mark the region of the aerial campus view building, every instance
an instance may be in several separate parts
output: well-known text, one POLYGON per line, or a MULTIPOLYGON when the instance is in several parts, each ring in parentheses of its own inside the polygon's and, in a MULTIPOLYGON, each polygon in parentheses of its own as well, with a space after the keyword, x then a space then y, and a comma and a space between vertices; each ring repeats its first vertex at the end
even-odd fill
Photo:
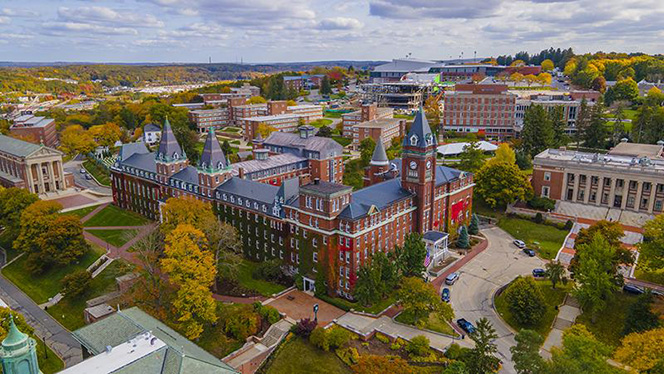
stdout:
MULTIPOLYGON (((196 166, 191 165, 174 136, 168 120, 164 125, 158 151, 150 153, 143 144, 125 144, 116 163, 111 167, 113 199, 119 207, 137 212, 154 219, 160 219, 160 207, 169 197, 188 196, 210 202, 220 219, 238 228, 246 257, 256 260, 280 258, 291 273, 303 275, 304 290, 314 290, 316 277, 325 276, 329 290, 350 298, 359 267, 377 251, 392 251, 395 245, 402 245, 407 234, 414 232, 425 234, 432 231, 443 232, 450 226, 469 221, 472 203, 473 175, 436 164, 436 140, 421 110, 403 141, 403 154, 400 160, 388 160, 382 142, 378 144, 367 172, 369 181, 366 187, 357 191, 340 183, 343 170, 340 146, 330 139, 313 136, 313 127, 303 126, 298 134, 275 132, 266 139, 255 142, 257 160, 233 165, 228 162, 213 132, 208 133, 200 161, 196 166), (278 159, 288 154, 296 157, 286 160, 278 159)), ((437 250, 428 256, 427 265, 433 264, 446 251, 447 247, 433 247, 437 250)))

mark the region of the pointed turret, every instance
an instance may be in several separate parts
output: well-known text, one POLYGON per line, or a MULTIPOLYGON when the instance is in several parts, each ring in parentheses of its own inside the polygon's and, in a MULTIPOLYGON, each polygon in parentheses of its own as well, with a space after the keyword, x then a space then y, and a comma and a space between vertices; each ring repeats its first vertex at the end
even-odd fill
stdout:
POLYGON ((26 345, 29 337, 25 334, 18 330, 14 322, 13 315, 10 314, 10 323, 9 330, 6 337, 2 342, 2 347, 9 350, 16 350, 21 348, 26 345))
POLYGON ((437 143, 434 135, 428 123, 426 116, 422 107, 421 106, 408 133, 403 142, 403 146, 416 147, 425 148, 429 146, 435 146, 437 143))
POLYGON ((36 351, 36 341, 18 329, 14 321, 13 315, 10 312, 10 322, 7 334, 0 347, 0 363, 4 374, 41 374, 38 363, 36 351))
POLYGON ((157 159, 165 162, 178 161, 186 159, 186 154, 182 150, 173 132, 168 118, 166 118, 164 124, 158 150, 156 155, 157 159))
POLYGON ((216 136, 214 131, 214 127, 210 127, 206 139, 199 163, 199 170, 210 173, 215 173, 227 167, 227 160, 216 136))
POLYGON ((385 166, 389 165, 389 160, 386 153, 383 142, 379 139, 374 150, 370 164, 371 165, 381 166, 385 166))

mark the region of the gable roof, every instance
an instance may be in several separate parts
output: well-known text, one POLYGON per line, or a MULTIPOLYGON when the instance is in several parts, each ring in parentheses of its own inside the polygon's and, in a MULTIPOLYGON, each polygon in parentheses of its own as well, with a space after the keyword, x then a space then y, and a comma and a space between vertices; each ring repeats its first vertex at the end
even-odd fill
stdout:
POLYGON ((135 154, 145 154, 149 153, 149 151, 144 143, 140 142, 131 143, 123 144, 120 149, 118 156, 118 160, 123 161, 127 160, 130 157, 135 154))
POLYGON ((121 166, 126 166, 133 167, 137 169, 149 172, 156 173, 156 167, 155 158, 153 153, 143 153, 145 154, 138 153, 134 153, 133 155, 121 162, 121 166))
POLYGON ((280 189, 279 187, 268 184, 233 177, 228 180, 215 189, 221 193, 226 193, 267 204, 273 204, 280 189))
POLYGON ((369 186, 352 193, 351 203, 342 210, 339 217, 349 219, 358 219, 366 215, 371 211, 374 205, 376 209, 380 210, 400 200, 413 196, 412 193, 401 187, 401 181, 398 177, 390 180, 369 186))
POLYGON ((304 151, 311 151, 320 153, 322 159, 334 156, 340 156, 343 152, 343 147, 334 140, 330 138, 314 136, 311 136, 307 138, 302 138, 300 134, 280 132, 273 132, 263 143, 265 147, 273 146, 289 148, 292 150, 298 149, 297 155, 304 157, 304 151))
POLYGON ((39 145, 28 142, 3 135, 0 135, 0 151, 17 157, 26 157, 44 147, 43 145, 39 145))
POLYGON ((143 127, 143 131, 144 133, 149 132, 160 132, 161 130, 161 128, 155 124, 151 123, 149 123, 143 127))

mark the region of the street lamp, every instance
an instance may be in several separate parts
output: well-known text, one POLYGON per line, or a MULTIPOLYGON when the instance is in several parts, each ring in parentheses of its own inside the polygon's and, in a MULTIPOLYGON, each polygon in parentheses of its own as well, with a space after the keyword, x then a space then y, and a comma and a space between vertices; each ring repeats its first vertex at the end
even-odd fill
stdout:
POLYGON ((314 314, 314 321, 317 322, 317 313, 319 309, 319 305, 318 304, 314 304, 313 308, 314 314))

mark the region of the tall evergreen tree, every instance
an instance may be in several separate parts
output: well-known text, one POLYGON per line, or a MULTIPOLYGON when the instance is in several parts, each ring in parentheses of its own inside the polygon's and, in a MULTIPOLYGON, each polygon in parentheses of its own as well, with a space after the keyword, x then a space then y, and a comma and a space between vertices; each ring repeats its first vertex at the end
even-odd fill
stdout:
POLYGON ((607 131, 606 121, 604 117, 604 112, 605 106, 600 98, 595 104, 591 110, 589 123, 584 132, 583 138, 586 147, 593 148, 603 148, 606 142, 606 138, 608 134, 607 131))
POLYGON ((522 142, 521 149, 532 156, 533 156, 554 145, 554 133, 551 120, 546 110, 541 105, 532 105, 525 111, 524 124, 521 134, 522 142))
POLYGON ((590 121, 590 115, 591 113, 586 99, 583 98, 580 105, 576 120, 576 131, 574 135, 574 139, 578 149, 580 146, 581 141, 584 137, 585 131, 590 121))
POLYGON ((558 147, 565 146, 569 142, 569 138, 566 131, 567 124, 564 117, 564 108, 561 106, 556 106, 549 113, 552 124, 553 135, 554 139, 553 142, 553 146, 558 147))
POLYGON ((324 76, 321 83, 320 92, 321 94, 328 95, 332 93, 331 85, 329 79, 326 74, 325 78, 324 76))

